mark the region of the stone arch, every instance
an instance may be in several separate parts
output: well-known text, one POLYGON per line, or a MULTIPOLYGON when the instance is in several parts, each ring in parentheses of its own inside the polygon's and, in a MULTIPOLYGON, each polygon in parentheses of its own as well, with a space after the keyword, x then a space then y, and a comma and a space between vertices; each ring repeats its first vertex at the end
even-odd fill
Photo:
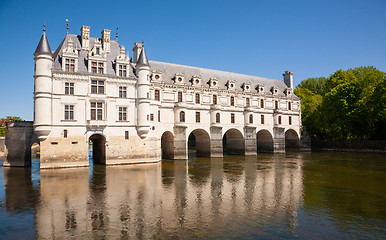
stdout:
POLYGON ((174 159, 174 138, 173 134, 169 131, 166 131, 162 134, 161 139, 161 158, 164 159, 174 159))
POLYGON ((89 137, 89 141, 93 142, 92 143, 92 163, 95 164, 105 165, 106 163, 106 139, 104 135, 96 133, 97 134, 93 134, 89 137))
POLYGON ((256 137, 257 135, 257 152, 263 153, 264 152, 273 152, 273 138, 271 134, 268 130, 263 129, 263 130, 258 131, 256 137))
POLYGON ((285 133, 285 147, 286 151, 297 150, 301 149, 300 148, 300 140, 298 135, 296 131, 292 129, 288 129, 285 133))
POLYGON ((244 139, 243 135, 238 129, 232 128, 228 130, 227 130, 223 136, 222 143, 223 141, 223 152, 230 155, 243 155, 245 152, 244 139))
POLYGON ((195 129, 189 134, 188 139, 188 148, 191 150, 195 150, 196 152, 196 156, 199 157, 210 157, 210 136, 205 130, 201 129, 195 129))

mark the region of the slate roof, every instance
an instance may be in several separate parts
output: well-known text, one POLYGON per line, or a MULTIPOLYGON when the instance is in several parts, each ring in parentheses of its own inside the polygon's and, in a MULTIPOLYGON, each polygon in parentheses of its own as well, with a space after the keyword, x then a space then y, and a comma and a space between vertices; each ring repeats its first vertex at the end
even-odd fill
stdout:
POLYGON ((52 53, 47 39, 45 31, 43 31, 43 33, 38 45, 36 49, 34 54, 35 56, 41 54, 47 54, 52 55, 52 53))
MULTIPOLYGON (((72 39, 75 48, 79 50, 78 67, 78 73, 89 73, 87 68, 88 50, 81 50, 81 36, 72 34, 67 34, 59 46, 56 50, 53 56, 54 57, 53 70, 62 70, 61 64, 62 56, 62 49, 66 47, 69 39, 72 39)), ((115 70, 115 61, 117 56, 120 52, 120 46, 118 42, 114 40, 110 40, 110 53, 108 53, 106 57, 107 63, 106 75, 116 75, 115 70)), ((90 37, 90 42, 89 49, 93 48, 95 43, 99 38, 90 37)), ((132 66, 130 66, 129 77, 135 77, 134 70, 132 66)))
POLYGON ((175 81, 172 80, 176 73, 183 73, 185 76, 185 82, 188 82, 192 77, 197 75, 201 76, 203 86, 208 87, 210 86, 207 83, 210 78, 218 78, 218 83, 219 89, 227 90, 227 86, 226 85, 229 80, 235 80, 236 90, 240 91, 244 90, 241 87, 244 83, 249 82, 251 83, 251 93, 256 93, 255 87, 259 84, 264 84, 264 89, 266 94, 271 94, 270 90, 274 86, 278 87, 279 93, 281 94, 288 88, 284 81, 265 78, 235 73, 216 70, 195 67, 155 61, 149 61, 151 68, 151 70, 154 71, 158 70, 162 72, 162 81, 171 84, 175 81))
MULTIPOLYGON (((256 93, 256 86, 259 84, 263 84, 265 93, 269 95, 272 87, 277 87, 279 91, 279 95, 284 95, 284 92, 287 87, 284 81, 265 78, 241 74, 222 71, 202 68, 169 63, 154 61, 148 61, 146 55, 142 56, 142 51, 138 60, 142 59, 144 64, 149 64, 153 72, 158 70, 162 72, 162 81, 168 84, 174 84, 173 78, 177 72, 184 74, 186 84, 194 76, 201 76, 202 82, 201 84, 205 87, 210 87, 207 83, 210 78, 218 78, 218 88, 224 90, 228 89, 226 85, 229 80, 234 80, 236 86, 235 90, 242 91, 242 85, 247 82, 251 82, 251 93, 256 93)), ((87 67, 87 62, 88 50, 81 50, 81 36, 72 34, 67 34, 53 55, 54 61, 53 66, 53 70, 61 70, 62 49, 67 46, 67 42, 72 39, 75 48, 79 50, 78 67, 78 72, 83 73, 89 73, 87 67)), ((118 42, 114 40, 110 40, 110 53, 106 55, 107 64, 106 75, 115 75, 115 60, 120 51, 120 46, 118 42)), ((93 49, 95 43, 99 38, 90 37, 90 49, 93 49)), ((130 65, 129 77, 136 77, 133 64, 130 65)), ((44 32, 41 41, 45 36, 44 32)), ((39 49, 40 43, 37 49, 39 49)), ((49 49, 48 42, 47 45, 49 49)), ((298 98, 294 95, 295 98, 298 98)))

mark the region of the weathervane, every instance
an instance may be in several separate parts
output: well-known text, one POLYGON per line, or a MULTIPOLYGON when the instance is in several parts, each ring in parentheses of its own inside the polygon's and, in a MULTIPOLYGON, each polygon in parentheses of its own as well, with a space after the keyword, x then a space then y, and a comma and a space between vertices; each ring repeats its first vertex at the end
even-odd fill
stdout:
POLYGON ((46 29, 45 28, 45 21, 44 19, 43 28, 44 33, 46 29))
POLYGON ((70 20, 66 19, 67 27, 67 35, 69 32, 69 21, 70 20))
POLYGON ((118 26, 116 29, 116 41, 118 41, 118 26))

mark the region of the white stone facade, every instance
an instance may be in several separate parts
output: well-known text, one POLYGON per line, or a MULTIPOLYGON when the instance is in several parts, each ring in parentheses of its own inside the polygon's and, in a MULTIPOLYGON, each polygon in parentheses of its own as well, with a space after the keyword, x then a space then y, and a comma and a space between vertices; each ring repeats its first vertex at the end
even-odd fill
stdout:
POLYGON ((103 30, 101 38, 90 38, 90 28, 83 25, 80 36, 68 34, 55 52, 51 54, 40 50, 40 42, 35 54, 34 128, 41 144, 41 168, 81 166, 89 166, 89 141, 93 141, 95 162, 106 164, 124 164, 161 161, 162 155, 174 159, 188 159, 188 140, 191 133, 195 135, 197 155, 221 157, 223 153, 223 145, 231 153, 253 155, 260 151, 284 152, 286 143, 297 147, 301 125, 301 100, 292 93, 292 73, 288 71, 283 75, 286 82, 238 74, 146 60, 143 44, 135 43, 133 50, 134 60, 129 60, 129 55, 118 42, 110 39, 110 30, 103 30))

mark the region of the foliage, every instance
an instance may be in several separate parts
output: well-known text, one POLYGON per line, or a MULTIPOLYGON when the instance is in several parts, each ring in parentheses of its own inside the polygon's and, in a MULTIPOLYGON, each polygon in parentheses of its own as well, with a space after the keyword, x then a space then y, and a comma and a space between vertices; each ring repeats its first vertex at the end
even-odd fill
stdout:
MULTIPOLYGON (((5 118, 1 118, 0 120, 1 124, 0 126, 5 126, 6 122, 19 121, 23 121, 20 117, 12 116, 6 116, 5 118)), ((5 130, 4 128, 0 128, 0 137, 4 137, 5 135, 5 130)))
POLYGON ((345 70, 338 70, 327 79, 323 78, 310 78, 303 81, 295 90, 295 94, 302 98, 302 109, 303 125, 307 127, 307 130, 315 136, 320 138, 333 139, 385 139, 386 133, 386 74, 372 66, 367 67, 361 67, 345 70))

